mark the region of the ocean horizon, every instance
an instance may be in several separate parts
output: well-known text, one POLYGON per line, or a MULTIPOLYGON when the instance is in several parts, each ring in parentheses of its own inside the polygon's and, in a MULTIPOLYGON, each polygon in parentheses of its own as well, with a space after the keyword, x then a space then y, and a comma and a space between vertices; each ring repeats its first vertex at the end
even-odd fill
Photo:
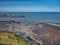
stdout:
POLYGON ((18 22, 23 22, 36 23, 59 23, 60 25, 60 12, 0 12, 0 16, 2 14, 6 14, 10 15, 14 14, 15 15, 24 15, 26 17, 22 18, 0 18, 0 21, 12 21, 10 20, 18 22))

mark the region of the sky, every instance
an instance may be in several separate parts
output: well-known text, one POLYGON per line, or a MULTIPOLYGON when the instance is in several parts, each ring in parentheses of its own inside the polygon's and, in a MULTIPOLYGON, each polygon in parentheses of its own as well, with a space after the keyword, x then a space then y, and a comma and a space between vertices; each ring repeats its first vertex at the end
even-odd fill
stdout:
POLYGON ((0 0, 0 12, 60 12, 60 0, 0 0))

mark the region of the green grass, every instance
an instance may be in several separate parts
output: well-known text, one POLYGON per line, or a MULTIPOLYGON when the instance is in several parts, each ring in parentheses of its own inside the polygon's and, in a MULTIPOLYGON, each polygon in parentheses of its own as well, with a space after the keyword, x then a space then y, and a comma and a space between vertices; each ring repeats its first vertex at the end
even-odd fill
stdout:
POLYGON ((4 44, 9 45, 9 44, 14 45, 29 45, 29 44, 24 42, 22 38, 18 37, 17 37, 13 34, 2 32, 0 34, 0 44, 4 44))

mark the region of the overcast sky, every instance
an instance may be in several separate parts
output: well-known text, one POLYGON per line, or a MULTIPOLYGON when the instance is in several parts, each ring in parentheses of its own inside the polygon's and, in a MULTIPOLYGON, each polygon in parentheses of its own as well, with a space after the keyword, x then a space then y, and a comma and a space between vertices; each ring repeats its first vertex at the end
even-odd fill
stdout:
POLYGON ((0 12, 60 12, 60 0, 0 0, 0 12))

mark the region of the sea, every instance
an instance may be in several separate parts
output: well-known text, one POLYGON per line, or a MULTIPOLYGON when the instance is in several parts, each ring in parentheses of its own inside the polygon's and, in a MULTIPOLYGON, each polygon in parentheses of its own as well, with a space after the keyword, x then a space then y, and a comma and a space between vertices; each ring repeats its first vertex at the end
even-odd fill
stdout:
POLYGON ((13 15, 11 14, 18 15, 24 15, 26 17, 20 18, 8 18, 10 17, 4 18, 0 18, 0 21, 9 21, 22 22, 35 23, 59 23, 60 25, 60 12, 0 12, 0 14, 4 14, 13 15))

